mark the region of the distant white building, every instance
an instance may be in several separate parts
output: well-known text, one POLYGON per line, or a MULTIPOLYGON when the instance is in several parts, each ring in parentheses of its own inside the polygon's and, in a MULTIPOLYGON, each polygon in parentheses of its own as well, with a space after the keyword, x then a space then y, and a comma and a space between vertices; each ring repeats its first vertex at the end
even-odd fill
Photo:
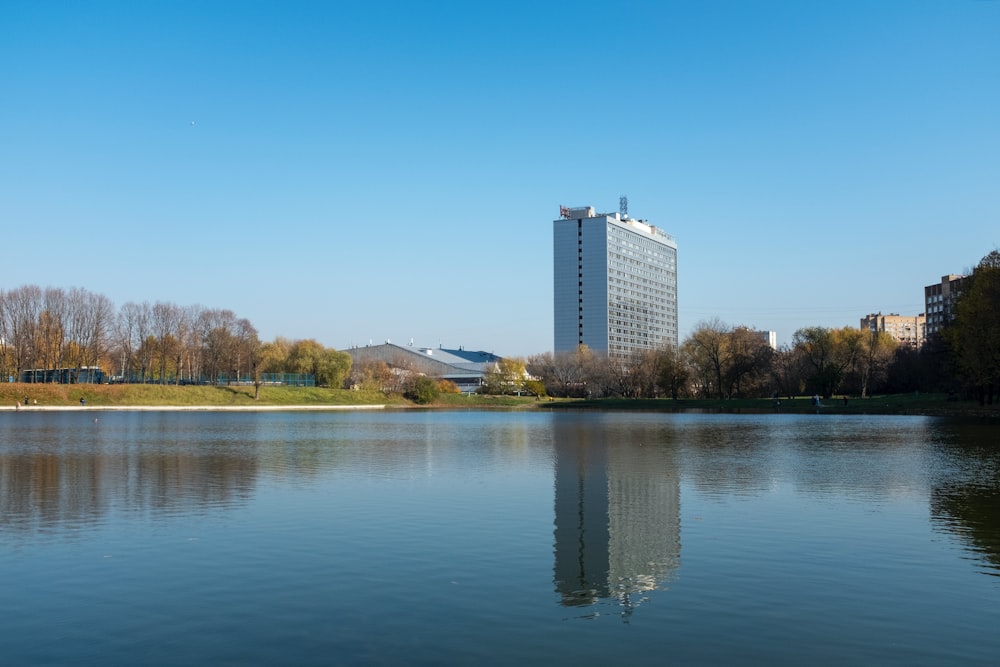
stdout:
POLYGON ((655 349, 666 344, 678 346, 677 244, 673 238, 657 227, 618 213, 595 213, 594 207, 560 208, 561 217, 553 222, 554 258, 554 349, 556 353, 573 351, 581 345, 622 359, 637 350, 655 349))
POLYGON ((765 343, 775 350, 777 349, 777 336, 776 332, 772 331, 762 331, 754 330, 753 333, 760 337, 765 343))

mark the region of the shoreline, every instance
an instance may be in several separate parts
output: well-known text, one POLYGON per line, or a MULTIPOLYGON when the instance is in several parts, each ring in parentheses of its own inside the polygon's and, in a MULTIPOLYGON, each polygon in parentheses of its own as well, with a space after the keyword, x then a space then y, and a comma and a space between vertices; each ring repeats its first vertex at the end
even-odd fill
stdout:
POLYGON ((74 405, 52 406, 39 405, 21 406, 6 406, 0 405, 0 411, 23 412, 54 412, 75 411, 79 412, 134 411, 150 412, 155 411, 191 411, 214 412, 265 412, 288 411, 336 411, 359 410, 383 410, 386 406, 382 404, 362 405, 257 405, 235 406, 211 405, 191 406, 95 405, 80 406, 74 405))

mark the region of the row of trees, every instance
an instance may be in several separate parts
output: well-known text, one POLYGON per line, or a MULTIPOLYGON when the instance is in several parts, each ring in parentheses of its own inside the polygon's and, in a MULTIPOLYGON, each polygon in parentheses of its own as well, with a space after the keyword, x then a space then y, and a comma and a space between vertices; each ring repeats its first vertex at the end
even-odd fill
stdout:
POLYGON ((954 321, 946 328, 944 336, 946 351, 953 361, 960 377, 975 392, 981 403, 993 404, 1000 379, 1000 251, 995 250, 982 259, 973 272, 964 281, 954 311, 954 321))
MULTIPOLYGON (((849 394, 863 397, 873 393, 921 391, 966 392, 992 405, 1000 379, 1000 251, 985 256, 965 281, 955 303, 953 321, 919 350, 900 346, 888 334, 851 328, 806 327, 795 332, 791 346, 773 350, 758 333, 744 326, 730 326, 717 319, 702 322, 680 346, 639 352, 627 359, 610 358, 582 347, 570 353, 534 355, 526 360, 505 359, 485 375, 484 392, 565 396, 683 397, 722 398, 849 394)), ((261 342, 252 323, 230 311, 160 302, 125 303, 118 311, 107 297, 80 289, 39 288, 31 285, 0 293, 0 374, 18 378, 25 370, 94 367, 110 368, 116 381, 174 383, 197 382, 252 382, 259 387, 263 373, 298 373, 314 375, 320 386, 376 388, 387 393, 412 393, 415 374, 382 362, 365 362, 352 369, 351 356, 310 340, 261 342)))
MULTIPOLYGON (((964 283, 954 309, 954 318, 941 335, 930 338, 920 350, 900 345, 886 333, 851 328, 806 327, 795 332, 791 345, 775 350, 756 332, 744 326, 730 326, 717 319, 701 323, 679 347, 638 352, 626 360, 596 354, 585 347, 569 353, 534 355, 524 362, 525 371, 542 383, 541 391, 556 397, 674 397, 728 398, 847 394, 864 397, 874 393, 937 391, 977 396, 981 403, 993 403, 1000 380, 1000 252, 994 251, 984 257, 964 283)), ((488 378, 484 389, 490 393, 541 392, 524 381, 512 382, 510 374, 497 369, 488 378)))
POLYGON ((742 326, 732 327, 718 320, 702 322, 678 349, 669 346, 656 350, 639 351, 626 360, 595 354, 584 346, 572 353, 535 355, 526 361, 527 373, 540 379, 548 395, 575 397, 694 397, 723 399, 749 397, 792 396, 808 392, 827 396, 842 392, 865 396, 875 387, 882 389, 897 343, 886 334, 849 328, 837 329, 811 327, 796 331, 793 347, 774 350, 757 332, 742 326))
POLYGON ((253 325, 230 310, 178 305, 167 302, 127 302, 117 310, 107 297, 78 288, 67 290, 26 285, 9 291, 0 290, 0 375, 20 379, 24 371, 90 367, 110 368, 114 381, 173 384, 197 382, 229 383, 240 382, 259 383, 262 373, 298 373, 315 375, 317 383, 340 387, 350 372, 350 356, 324 347, 314 340, 291 341, 281 338, 262 344, 253 325))

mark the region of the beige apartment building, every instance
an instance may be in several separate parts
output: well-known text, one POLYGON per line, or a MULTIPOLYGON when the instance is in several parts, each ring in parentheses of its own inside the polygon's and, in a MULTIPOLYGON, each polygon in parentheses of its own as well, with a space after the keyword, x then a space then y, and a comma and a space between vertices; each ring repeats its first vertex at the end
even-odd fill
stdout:
POLYGON ((886 315, 878 313, 868 315, 860 320, 860 330, 886 332, 901 344, 917 348, 921 347, 925 340, 926 332, 926 317, 924 313, 913 316, 903 316, 895 313, 886 315))

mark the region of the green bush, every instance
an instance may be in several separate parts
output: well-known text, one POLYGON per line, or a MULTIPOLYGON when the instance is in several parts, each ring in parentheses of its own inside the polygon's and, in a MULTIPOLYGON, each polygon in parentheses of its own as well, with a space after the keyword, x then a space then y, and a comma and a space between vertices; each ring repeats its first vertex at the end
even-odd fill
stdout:
POLYGON ((404 397, 419 404, 426 404, 434 402, 438 398, 439 391, 437 383, 434 379, 423 376, 419 376, 413 380, 409 387, 404 393, 404 397))

